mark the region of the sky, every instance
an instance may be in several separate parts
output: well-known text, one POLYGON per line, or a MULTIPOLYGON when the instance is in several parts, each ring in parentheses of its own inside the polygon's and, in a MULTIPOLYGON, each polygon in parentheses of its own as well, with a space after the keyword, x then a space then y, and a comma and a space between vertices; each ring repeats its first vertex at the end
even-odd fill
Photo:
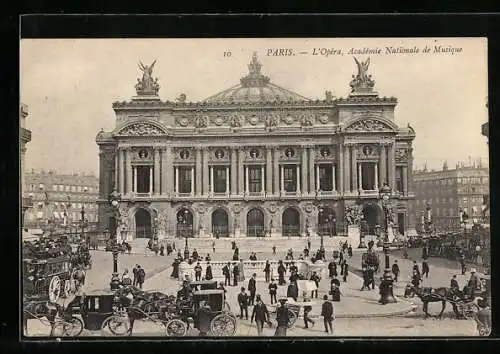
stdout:
POLYGON ((94 140, 100 128, 110 132, 116 126, 112 102, 129 100, 136 94, 134 86, 141 74, 138 66, 139 60, 148 65, 157 60, 153 73, 160 83, 159 95, 162 100, 174 100, 182 93, 187 94, 187 101, 197 102, 239 83, 239 79, 248 73, 248 65, 255 50, 262 65, 262 73, 270 77, 273 83, 312 99, 325 99, 325 90, 330 90, 337 97, 347 97, 350 91, 349 82, 358 69, 349 50, 380 49, 380 54, 354 54, 360 61, 370 58, 369 73, 375 81, 375 90, 382 96, 395 96, 398 100, 395 113, 395 122, 401 126, 411 125, 416 131, 414 146, 414 169, 422 168, 425 162, 429 169, 440 169, 445 160, 452 168, 459 161, 482 158, 483 163, 488 159, 487 138, 480 134, 480 125, 488 120, 487 101, 487 40, 483 38, 376 38, 336 39, 332 38, 298 39, 25 39, 21 40, 20 59, 20 101, 28 106, 29 113, 25 128, 32 130, 32 141, 27 145, 26 170, 55 170, 61 173, 85 172, 98 174, 98 148, 94 140), (385 49, 391 46, 395 48, 418 49, 418 53, 387 54, 385 49), (439 53, 434 51, 435 46, 456 48, 453 52, 439 53), (320 55, 326 53, 325 49, 340 49, 342 54, 320 55))

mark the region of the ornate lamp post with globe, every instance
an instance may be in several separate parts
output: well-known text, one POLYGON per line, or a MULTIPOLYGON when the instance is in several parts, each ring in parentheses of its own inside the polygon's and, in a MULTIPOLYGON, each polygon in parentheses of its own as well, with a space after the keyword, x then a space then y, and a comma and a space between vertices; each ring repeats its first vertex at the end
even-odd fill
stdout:
POLYGON ((382 207, 384 214, 384 226, 383 224, 384 240, 383 249, 385 256, 385 267, 383 276, 381 281, 380 288, 380 296, 379 303, 384 305, 388 303, 393 303, 397 302, 393 295, 393 281, 390 267, 389 258, 389 250, 390 242, 389 244, 388 226, 391 221, 390 200, 391 193, 391 189, 385 182, 379 191, 382 207))
POLYGON ((110 287, 112 291, 118 290, 120 284, 120 280, 118 272, 118 256, 120 252, 118 247, 117 240, 118 222, 120 217, 119 206, 121 199, 121 194, 115 190, 108 196, 108 200, 112 209, 114 216, 114 221, 111 227, 111 236, 113 260, 113 270, 112 277, 110 283, 110 287))

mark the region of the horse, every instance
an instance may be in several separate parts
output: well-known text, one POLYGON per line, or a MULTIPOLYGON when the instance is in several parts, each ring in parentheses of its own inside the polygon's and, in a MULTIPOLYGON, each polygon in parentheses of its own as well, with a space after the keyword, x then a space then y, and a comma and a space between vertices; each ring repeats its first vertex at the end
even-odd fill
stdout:
POLYGON ((60 305, 56 303, 50 303, 47 301, 25 301, 23 309, 23 327, 25 335, 29 335, 28 334, 27 324, 29 319, 34 319, 41 320, 41 318, 45 317, 49 323, 51 328, 50 336, 54 336, 57 323, 56 318, 59 317, 64 321, 70 323, 73 321, 73 314, 71 308, 72 303, 68 303, 65 307, 60 305))
POLYGON ((175 297, 164 294, 160 292, 146 292, 132 286, 128 286, 120 289, 115 293, 115 300, 120 308, 126 311, 130 326, 128 331, 130 336, 132 333, 135 320, 148 319, 155 320, 159 318, 163 323, 167 318, 168 314, 166 313, 172 311, 172 304, 175 303, 175 297))
POLYGON ((446 308, 446 302, 451 302, 453 307, 454 312, 457 317, 460 317, 460 313, 458 309, 456 304, 456 300, 460 299, 461 292, 452 289, 447 287, 440 287, 436 288, 428 287, 416 287, 412 284, 408 284, 405 289, 404 297, 406 298, 416 296, 420 298, 423 304, 423 310, 425 314, 425 319, 429 316, 434 317, 428 313, 428 304, 435 302, 442 302, 442 307, 441 312, 435 317, 441 319, 444 312, 446 308))

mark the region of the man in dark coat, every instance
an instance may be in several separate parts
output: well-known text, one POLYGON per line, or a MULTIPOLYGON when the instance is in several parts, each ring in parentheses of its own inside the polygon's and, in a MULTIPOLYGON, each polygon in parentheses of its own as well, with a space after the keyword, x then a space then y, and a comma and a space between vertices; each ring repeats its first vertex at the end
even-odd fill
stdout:
POLYGON ((398 276, 400 272, 400 270, 398 265, 397 260, 395 260, 393 265, 392 266, 392 272, 394 275, 394 281, 397 282, 398 280, 398 276))
POLYGON ((199 262, 196 263, 198 264, 194 267, 195 275, 195 281, 200 281, 201 279, 202 272, 202 268, 199 262))
POLYGON ((249 305, 253 306, 254 304, 255 295, 256 291, 256 274, 255 272, 249 280, 248 287, 248 289, 250 293, 249 301, 249 305))
POLYGON ((334 318, 333 304, 332 303, 328 301, 328 299, 327 295, 324 295, 323 300, 324 298, 324 303, 322 304, 322 308, 321 315, 324 319, 324 325, 326 334, 327 333, 333 334, 333 327, 332 323, 334 318))
POLYGON ((328 265, 329 273, 329 277, 332 278, 336 275, 334 275, 336 272, 336 263, 332 260, 328 265))
POLYGON ((255 320, 257 327, 257 331, 259 336, 261 336, 263 332, 263 328, 264 324, 269 322, 269 314, 266 305, 263 303, 260 295, 256 295, 256 303, 254 307, 253 306, 253 311, 251 317, 251 324, 255 318, 255 320))
POLYGON ((421 273, 417 263, 415 260, 413 263, 413 267, 412 271, 416 271, 417 272, 419 277, 421 277, 421 273))
POLYGON ((268 287, 271 300, 271 305, 275 303, 277 303, 276 295, 277 293, 277 283, 276 285, 275 280, 274 277, 271 281, 271 282, 268 287))
POLYGON ((290 282, 290 283, 287 288, 287 297, 290 297, 294 299, 294 301, 297 301, 298 295, 298 287, 296 283, 297 282, 290 282))
POLYGON ((239 268, 237 264, 238 263, 233 263, 233 286, 237 286, 238 284, 239 272, 239 268))
POLYGON ((138 278, 138 266, 136 263, 136 265, 133 269, 133 285, 134 287, 137 286, 138 282, 137 280, 138 278))
POLYGON ((297 281, 299 277, 297 273, 297 272, 292 270, 292 274, 290 275, 289 280, 291 282, 295 282, 297 281))
POLYGON ((230 268, 230 263, 228 262, 222 269, 223 274, 225 278, 224 286, 230 286, 230 271, 229 266, 230 268))
POLYGON ((284 275, 286 271, 286 270, 285 266, 284 266, 282 261, 280 259, 277 271, 279 276, 279 280, 278 281, 279 285, 283 285, 285 284, 284 275))
POLYGON ((314 281, 316 286, 316 290, 312 291, 311 296, 311 298, 318 298, 318 291, 320 279, 319 275, 314 271, 310 278, 310 280, 314 281))
POLYGON ((213 278, 212 269, 209 261, 208 260, 206 268, 206 272, 205 279, 208 280, 212 280, 213 278))
POLYGON ((180 261, 177 257, 172 264, 173 269, 170 277, 176 279, 178 279, 179 275, 179 267, 180 261))
POLYGON ((331 281, 330 290, 331 288, 330 292, 332 296, 332 300, 336 302, 339 302, 341 293, 340 290, 340 282, 335 276, 331 281))
POLYGON ((343 269, 343 281, 345 282, 347 281, 348 271, 349 266, 346 260, 344 260, 343 269))
POLYGON ((287 329, 288 327, 289 317, 288 310, 285 304, 286 304, 287 299, 279 299, 280 305, 277 309, 276 312, 277 327, 275 332, 275 336, 286 336, 287 329))
POLYGON ((349 243, 349 245, 347 249, 348 256, 351 257, 353 256, 353 252, 352 247, 349 243))
POLYGON ((298 268, 295 264, 295 262, 292 262, 289 268, 290 272, 294 272, 296 273, 298 272, 298 268))
POLYGON ((267 284, 270 280, 270 275, 271 271, 270 262, 268 261, 266 261, 265 267, 263 271, 264 271, 265 275, 265 280, 267 284))
POLYGON ((422 279, 425 274, 426 279, 427 277, 428 279, 429 270, 429 266, 426 260, 424 259, 422 263, 422 279))
POLYGON ((238 295, 237 300, 238 298, 238 303, 240 307, 240 318, 243 319, 243 313, 245 313, 245 319, 249 320, 248 319, 248 296, 246 292, 244 286, 243 288, 242 286, 241 291, 238 295))
POLYGON ((141 290, 142 289, 144 281, 145 281, 145 272, 143 268, 139 265, 138 264, 137 277, 138 286, 141 290))
MULTIPOLYGON (((306 329, 310 327, 308 325, 310 322, 313 327, 315 323, 309 316, 309 314, 312 310, 312 306, 309 304, 304 306, 304 314, 303 318, 304 322, 304 328, 306 329)), ((312 301, 307 297, 307 292, 304 292, 304 302, 308 302, 312 301)))

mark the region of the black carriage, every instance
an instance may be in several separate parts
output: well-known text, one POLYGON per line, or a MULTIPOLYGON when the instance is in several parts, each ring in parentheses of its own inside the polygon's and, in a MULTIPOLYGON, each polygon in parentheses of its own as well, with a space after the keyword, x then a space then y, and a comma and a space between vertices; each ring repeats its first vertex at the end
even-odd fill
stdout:
POLYGON ((200 281, 190 281, 189 285, 192 291, 207 290, 212 290, 217 289, 218 283, 216 280, 202 280, 200 281))
POLYGON ((197 290, 193 292, 190 304, 180 309, 179 315, 166 323, 166 334, 169 336, 185 336, 191 323, 194 328, 198 329, 202 335, 223 336, 234 336, 236 332, 236 317, 226 309, 226 302, 224 290, 216 289, 211 289, 207 290, 197 290))

